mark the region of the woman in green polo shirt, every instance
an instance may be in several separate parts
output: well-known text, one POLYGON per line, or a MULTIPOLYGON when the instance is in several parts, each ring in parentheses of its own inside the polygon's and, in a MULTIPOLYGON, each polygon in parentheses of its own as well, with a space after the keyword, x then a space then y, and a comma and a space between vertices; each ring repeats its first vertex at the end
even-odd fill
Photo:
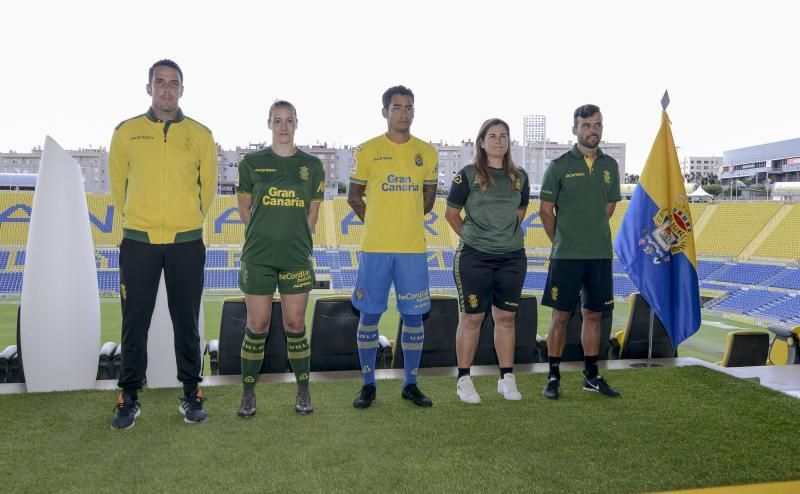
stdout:
POLYGON ((447 199, 446 219, 461 240, 455 256, 454 275, 459 297, 460 317, 456 339, 456 347, 459 372, 457 391, 459 398, 466 403, 480 403, 480 397, 474 387, 469 374, 478 343, 480 328, 485 316, 490 309, 495 323, 494 339, 500 370, 497 392, 508 400, 521 400, 513 372, 515 333, 515 314, 518 309, 527 267, 521 224, 524 218, 529 200, 529 184, 526 172, 513 164, 510 149, 509 125, 501 119, 493 118, 483 123, 476 139, 474 160, 454 177, 447 199))

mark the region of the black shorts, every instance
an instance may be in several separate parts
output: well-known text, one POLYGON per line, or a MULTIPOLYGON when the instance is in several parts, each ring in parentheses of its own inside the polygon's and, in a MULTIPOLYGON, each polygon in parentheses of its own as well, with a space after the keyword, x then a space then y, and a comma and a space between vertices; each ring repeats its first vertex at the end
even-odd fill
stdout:
POLYGON ((527 261, 524 249, 504 254, 491 254, 480 251, 466 245, 462 245, 456 250, 454 264, 454 277, 459 297, 459 305, 462 312, 473 314, 486 312, 493 305, 505 311, 514 312, 518 310, 521 293, 527 270, 527 261))
POLYGON ((612 263, 612 259, 551 259, 547 280, 542 299, 542 304, 561 311, 573 311, 580 297, 583 308, 597 312, 612 310, 614 305, 612 263))

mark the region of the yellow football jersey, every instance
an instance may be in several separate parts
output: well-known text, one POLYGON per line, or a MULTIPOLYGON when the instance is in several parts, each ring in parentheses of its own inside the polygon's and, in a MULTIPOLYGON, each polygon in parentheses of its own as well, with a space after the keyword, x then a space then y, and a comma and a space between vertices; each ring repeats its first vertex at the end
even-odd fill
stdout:
POLYGON ((405 144, 394 143, 384 134, 368 141, 357 148, 354 154, 349 182, 366 185, 366 204, 365 230, 361 250, 367 252, 402 253, 425 253, 423 185, 436 185, 438 181, 437 169, 438 155, 433 146, 412 136, 405 144))

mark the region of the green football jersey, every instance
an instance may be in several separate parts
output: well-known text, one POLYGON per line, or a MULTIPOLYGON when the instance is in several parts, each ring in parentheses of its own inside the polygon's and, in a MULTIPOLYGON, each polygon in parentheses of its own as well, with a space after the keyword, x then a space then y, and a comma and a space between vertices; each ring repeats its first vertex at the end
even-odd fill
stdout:
POLYGON ((325 175, 321 160, 300 150, 290 157, 280 157, 269 147, 243 156, 238 166, 237 193, 252 196, 250 220, 245 229, 245 238, 241 259, 248 263, 274 267, 283 270, 305 268, 312 253, 312 234, 307 219, 310 203, 323 200, 325 175))

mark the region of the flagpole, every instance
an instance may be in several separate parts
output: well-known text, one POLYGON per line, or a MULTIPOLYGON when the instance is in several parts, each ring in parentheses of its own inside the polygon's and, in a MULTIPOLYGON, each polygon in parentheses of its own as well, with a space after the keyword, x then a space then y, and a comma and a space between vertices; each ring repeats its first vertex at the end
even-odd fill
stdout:
POLYGON ((650 307, 649 322, 648 352, 647 365, 648 368, 652 367, 652 356, 653 344, 654 322, 654 311, 652 307, 650 307))

